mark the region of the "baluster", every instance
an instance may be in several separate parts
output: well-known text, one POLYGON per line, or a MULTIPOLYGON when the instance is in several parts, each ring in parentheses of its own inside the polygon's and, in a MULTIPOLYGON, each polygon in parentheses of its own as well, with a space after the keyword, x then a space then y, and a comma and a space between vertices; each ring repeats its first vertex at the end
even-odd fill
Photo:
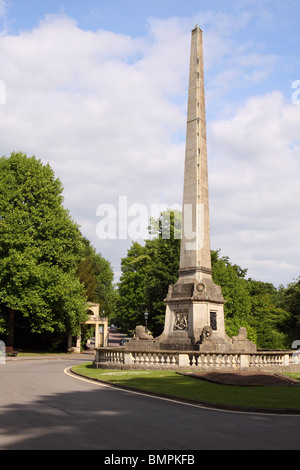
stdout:
POLYGON ((228 366, 227 362, 228 358, 227 354, 225 354, 221 356, 221 366, 225 368, 229 367, 228 366))
POLYGON ((189 363, 192 368, 193 365, 193 354, 189 354, 189 363))
POLYGON ((204 367, 203 366, 203 360, 204 358, 202 354, 200 354, 196 357, 198 357, 198 362, 197 366, 200 368, 204 367))

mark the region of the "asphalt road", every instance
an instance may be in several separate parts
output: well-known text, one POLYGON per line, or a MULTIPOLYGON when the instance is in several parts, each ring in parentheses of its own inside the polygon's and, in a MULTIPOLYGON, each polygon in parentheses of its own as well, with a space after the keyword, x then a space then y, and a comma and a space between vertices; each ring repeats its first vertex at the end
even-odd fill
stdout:
POLYGON ((15 360, 0 366, 0 450, 32 449, 37 450, 94 450, 112 451, 121 450, 170 451, 183 452, 195 450, 231 449, 272 450, 300 448, 300 416, 272 415, 227 412, 206 409, 128 392, 77 379, 66 374, 64 370, 77 362, 68 360, 15 360))

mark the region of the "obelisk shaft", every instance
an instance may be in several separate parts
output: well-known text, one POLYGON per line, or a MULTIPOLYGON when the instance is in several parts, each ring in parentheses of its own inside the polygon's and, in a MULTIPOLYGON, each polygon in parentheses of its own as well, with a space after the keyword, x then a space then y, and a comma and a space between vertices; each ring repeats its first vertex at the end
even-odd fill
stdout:
POLYGON ((157 340, 160 349, 187 350, 203 348, 202 341, 209 335, 208 347, 213 351, 220 351, 226 348, 227 338, 225 331, 224 314, 224 299, 222 295, 221 287, 216 285, 212 280, 210 242, 208 178, 206 132, 202 31, 197 25, 192 32, 188 102, 186 145, 183 202, 183 217, 179 276, 178 280, 174 285, 170 285, 166 300, 166 313, 164 330, 162 334, 157 340))
POLYGON ((204 75, 202 31, 197 25, 192 32, 189 84, 186 141, 185 167, 184 178, 182 236, 179 275, 200 279, 211 276, 210 232, 209 223, 209 204, 208 181, 207 154, 206 131, 204 75))

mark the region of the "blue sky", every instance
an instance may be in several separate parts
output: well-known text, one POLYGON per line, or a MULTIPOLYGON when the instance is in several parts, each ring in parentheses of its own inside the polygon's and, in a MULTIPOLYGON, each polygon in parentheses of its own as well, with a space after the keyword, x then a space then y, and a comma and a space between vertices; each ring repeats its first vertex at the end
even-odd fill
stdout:
POLYGON ((97 231, 102 204, 110 204, 119 216, 120 197, 126 197, 131 219, 137 204, 149 208, 154 204, 181 204, 183 175, 190 33, 197 22, 204 32, 204 49, 212 246, 248 271, 248 277, 285 285, 300 275, 299 231, 300 125, 300 81, 300 27, 300 2, 296 0, 183 1, 179 0, 97 0, 73 1, 0 0, 0 155, 19 150, 35 155, 51 165, 64 185, 65 205, 97 250, 110 260, 118 279, 121 257, 125 256, 132 239, 101 240, 97 231), (5 84, 5 104, 2 96, 5 84))
POLYGON ((289 36, 292 44, 299 35, 298 25, 300 8, 298 0, 287 0, 283 2, 279 0, 249 0, 237 0, 233 1, 217 0, 210 1, 188 0, 184 2, 180 0, 86 0, 66 0, 62 1, 58 0, 47 1, 43 0, 18 0, 8 2, 8 16, 16 30, 26 28, 32 29, 46 14, 58 14, 63 13, 77 19, 79 26, 85 29, 96 30, 100 28, 111 30, 116 32, 135 36, 143 34, 148 18, 153 16, 164 19, 174 16, 189 18, 201 11, 209 10, 234 14, 245 10, 256 16, 253 32, 262 38, 270 34, 280 43, 279 27, 282 28, 285 35, 289 36), (264 16, 259 18, 262 12, 264 16))

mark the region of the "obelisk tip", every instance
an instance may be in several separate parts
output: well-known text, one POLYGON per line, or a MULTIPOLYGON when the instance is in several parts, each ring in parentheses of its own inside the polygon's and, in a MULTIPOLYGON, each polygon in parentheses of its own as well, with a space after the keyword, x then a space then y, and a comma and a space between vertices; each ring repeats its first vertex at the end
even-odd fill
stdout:
POLYGON ((202 32, 201 28, 197 25, 199 24, 196 24, 196 25, 192 31, 193 32, 197 30, 200 30, 202 32))

